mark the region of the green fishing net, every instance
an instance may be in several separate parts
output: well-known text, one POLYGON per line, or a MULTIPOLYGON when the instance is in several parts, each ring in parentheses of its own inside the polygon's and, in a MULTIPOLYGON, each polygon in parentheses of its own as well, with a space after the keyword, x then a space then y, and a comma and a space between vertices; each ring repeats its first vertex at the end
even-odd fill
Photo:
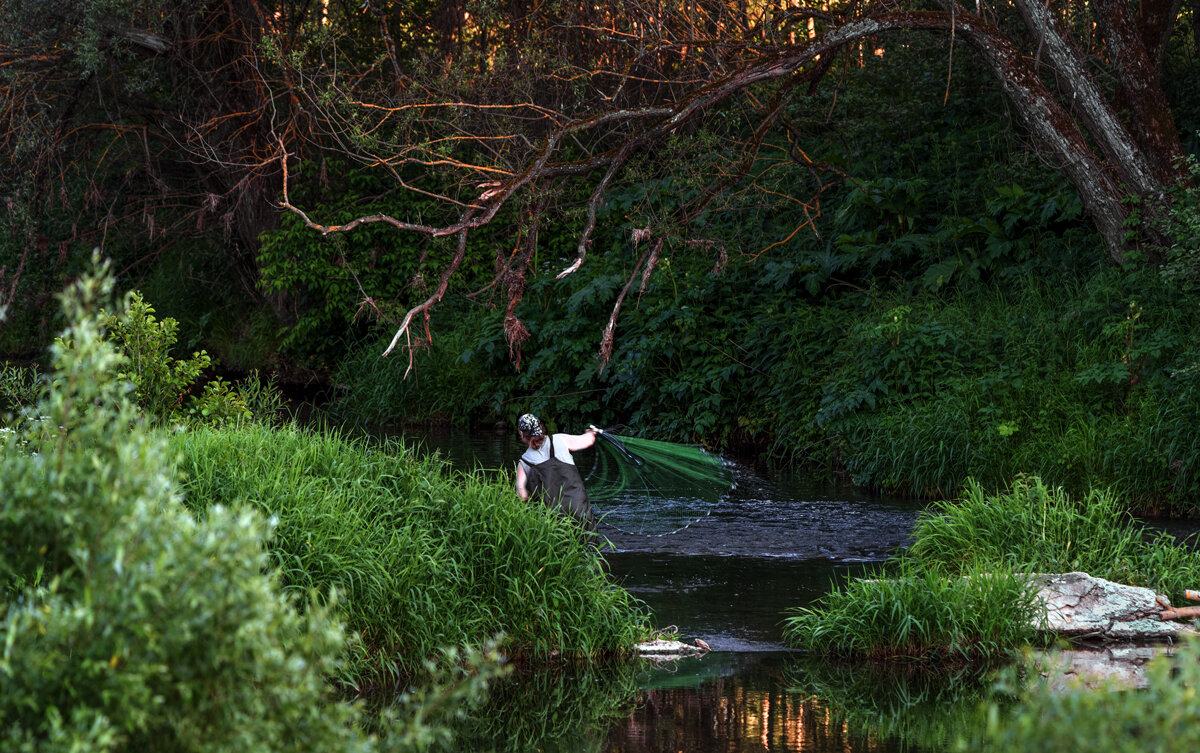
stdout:
POLYGON ((714 507, 729 493, 734 484, 733 468, 716 455, 698 446, 620 435, 608 429, 597 437, 592 466, 584 482, 600 522, 626 532, 643 535, 664 535, 678 531, 709 515, 714 507))

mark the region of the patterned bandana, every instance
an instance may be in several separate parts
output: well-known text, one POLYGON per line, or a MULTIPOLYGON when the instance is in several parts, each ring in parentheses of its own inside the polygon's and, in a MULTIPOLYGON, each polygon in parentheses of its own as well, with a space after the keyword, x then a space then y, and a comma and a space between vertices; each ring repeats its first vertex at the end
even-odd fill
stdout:
POLYGON ((518 419, 517 426, 519 431, 531 437, 544 436, 544 430, 541 422, 537 417, 528 413, 523 415, 518 419))

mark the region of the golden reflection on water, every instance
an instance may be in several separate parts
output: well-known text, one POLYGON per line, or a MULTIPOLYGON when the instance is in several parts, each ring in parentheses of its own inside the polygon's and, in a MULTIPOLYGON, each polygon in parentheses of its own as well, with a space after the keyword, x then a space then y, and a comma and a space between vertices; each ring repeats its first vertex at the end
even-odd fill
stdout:
POLYGON ((712 752, 735 753, 796 753, 881 753, 898 750, 897 742, 854 732, 817 698, 780 690, 757 690, 738 686, 726 687, 718 680, 703 693, 690 688, 646 691, 629 717, 610 731, 604 749, 610 753, 705 753, 712 752))

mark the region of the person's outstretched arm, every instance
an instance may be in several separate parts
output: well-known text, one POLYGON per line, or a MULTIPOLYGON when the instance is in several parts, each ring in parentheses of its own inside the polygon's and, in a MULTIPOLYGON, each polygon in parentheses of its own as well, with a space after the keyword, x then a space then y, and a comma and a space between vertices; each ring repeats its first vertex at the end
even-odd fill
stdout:
POLYGON ((594 445, 596 438, 596 431, 594 427, 590 427, 585 433, 576 435, 561 435, 566 441, 566 448, 570 451, 574 451, 588 448, 594 445))

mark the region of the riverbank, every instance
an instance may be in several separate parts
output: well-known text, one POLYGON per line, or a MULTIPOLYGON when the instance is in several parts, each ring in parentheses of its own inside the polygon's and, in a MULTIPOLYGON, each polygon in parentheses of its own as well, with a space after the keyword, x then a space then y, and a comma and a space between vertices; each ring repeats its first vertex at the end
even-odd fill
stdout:
POLYGON ((453 471, 438 459, 417 457, 400 443, 370 444, 330 431, 303 429, 291 424, 276 428, 248 426, 216 430, 202 427, 170 437, 171 447, 181 455, 184 502, 200 516, 217 506, 251 506, 278 521, 269 549, 285 591, 299 595, 335 593, 348 629, 360 637, 341 673, 343 683, 359 689, 392 687, 410 677, 443 646, 480 645, 502 635, 501 648, 513 662, 586 661, 629 654, 634 643, 650 634, 650 616, 628 593, 611 583, 600 558, 569 521, 518 500, 507 483, 480 474, 453 471))

